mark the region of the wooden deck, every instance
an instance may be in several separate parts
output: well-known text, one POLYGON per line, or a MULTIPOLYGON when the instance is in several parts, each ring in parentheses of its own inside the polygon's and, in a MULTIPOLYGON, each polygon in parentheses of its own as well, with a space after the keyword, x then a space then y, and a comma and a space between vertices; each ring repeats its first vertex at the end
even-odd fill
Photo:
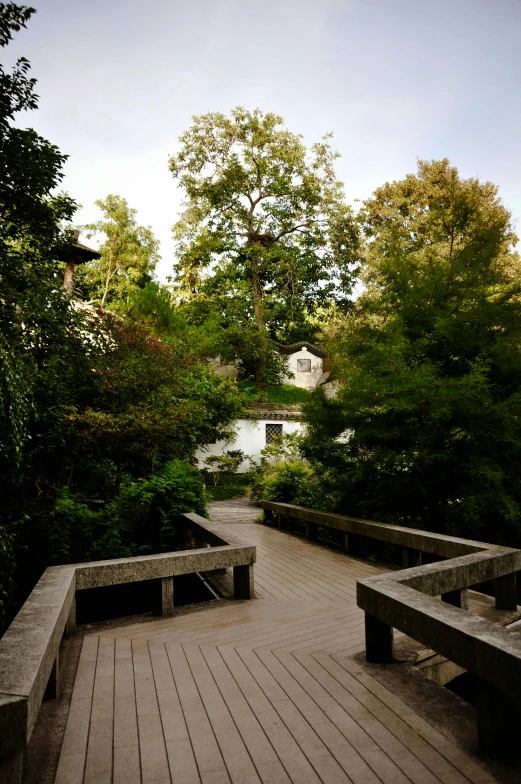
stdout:
POLYGON ((363 613, 355 606, 355 580, 379 572, 378 568, 252 522, 251 510, 230 515, 235 532, 257 545, 256 601, 226 602, 170 618, 117 628, 84 638, 55 784, 177 784, 253 784, 342 784, 482 784, 501 780, 479 758, 465 751, 376 678, 353 654, 364 650, 363 613))

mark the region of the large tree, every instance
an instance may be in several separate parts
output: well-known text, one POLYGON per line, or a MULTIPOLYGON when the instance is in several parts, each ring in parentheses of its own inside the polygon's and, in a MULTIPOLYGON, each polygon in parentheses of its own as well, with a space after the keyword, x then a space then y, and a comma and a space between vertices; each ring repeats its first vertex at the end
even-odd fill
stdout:
POLYGON ((84 295, 102 308, 111 304, 115 307, 120 303, 127 301, 130 293, 138 287, 142 287, 152 279, 156 264, 160 257, 158 253, 159 244, 149 227, 140 226, 136 220, 137 210, 130 208, 126 200, 118 195, 108 195, 106 199, 96 201, 96 206, 102 211, 102 217, 97 221, 83 227, 89 238, 102 235, 106 238, 100 248, 101 258, 80 268, 76 283, 84 295))
MULTIPOLYGON (((4 615, 14 567, 14 546, 16 525, 9 525, 10 517, 7 508, 23 473, 23 461, 30 423, 35 417, 34 389, 36 376, 48 359, 50 342, 59 342, 68 331, 69 313, 63 298, 59 265, 55 260, 57 247, 68 242, 60 229, 60 222, 71 218, 76 205, 69 197, 53 194, 62 177, 62 167, 66 156, 32 129, 15 125, 17 114, 37 108, 35 80, 29 76, 29 62, 21 57, 10 71, 0 66, 0 499, 0 626, 4 615)), ((14 34, 26 25, 35 9, 11 3, 0 3, 0 47, 7 46, 14 34)))
POLYGON ((492 184, 462 177, 445 161, 420 162, 417 174, 381 187, 364 205, 362 215, 368 240, 364 278, 366 289, 347 318, 338 322, 330 340, 330 356, 340 382, 337 398, 328 401, 317 396, 309 412, 310 428, 306 451, 332 470, 338 487, 344 490, 339 506, 353 514, 479 538, 521 543, 521 266, 510 216, 492 184))
POLYGON ((194 124, 181 136, 179 152, 170 159, 170 169, 186 195, 183 213, 174 227, 177 261, 175 269, 177 285, 191 301, 194 311, 207 315, 212 309, 221 315, 230 332, 232 345, 243 361, 254 365, 257 388, 264 392, 268 380, 271 339, 293 339, 307 327, 306 321, 317 309, 333 301, 346 301, 351 289, 358 256, 358 234, 351 210, 345 203, 342 186, 334 172, 335 154, 326 138, 308 149, 301 138, 285 128, 283 118, 272 113, 250 112, 238 107, 228 115, 212 113, 194 118, 194 124))
MULTIPOLYGON (((55 262, 55 248, 65 240, 60 232, 60 221, 71 217, 75 208, 74 202, 66 196, 51 196, 62 177, 62 167, 66 157, 53 145, 38 135, 34 130, 17 127, 13 122, 18 113, 36 108, 35 80, 28 76, 29 62, 21 57, 10 72, 0 67, 0 386, 0 469, 5 468, 11 472, 19 466, 31 408, 31 391, 35 365, 42 361, 49 334, 55 334, 66 317, 66 305, 62 302, 59 265, 55 262)), ((0 46, 5 47, 15 33, 24 27, 34 12, 32 8, 3 2, 0 6, 0 46)))

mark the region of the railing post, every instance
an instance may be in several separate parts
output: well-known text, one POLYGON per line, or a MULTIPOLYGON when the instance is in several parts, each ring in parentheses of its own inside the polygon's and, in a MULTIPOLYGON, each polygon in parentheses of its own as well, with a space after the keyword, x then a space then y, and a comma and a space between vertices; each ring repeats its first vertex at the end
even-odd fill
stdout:
POLYGON ((318 524, 310 522, 306 522, 306 536, 308 539, 313 541, 318 539, 318 524))
POLYGON ((50 700, 57 699, 59 695, 59 652, 54 661, 49 678, 44 694, 44 700, 50 700))
POLYGON ((23 771, 23 762, 24 754, 22 750, 9 756, 0 757, 0 784, 21 784, 23 771))
POLYGON ((507 610, 517 610, 517 594, 516 573, 512 573, 494 579, 495 589, 495 605, 496 609, 507 610))
POLYGON ((349 554, 349 534, 348 532, 344 532, 344 552, 346 555, 349 554))
POLYGON ((464 588, 442 594, 441 597, 442 601, 465 610, 468 610, 468 588, 464 588))
POLYGON ((521 712, 519 706, 504 692, 481 678, 477 678, 476 691, 476 705, 479 745, 481 750, 489 755, 498 759, 519 759, 521 755, 519 745, 519 740, 521 736, 521 712))
POLYGON ((389 663, 393 662, 393 628, 369 613, 365 611, 365 627, 366 659, 368 662, 379 663, 389 663))
POLYGON ((407 547, 403 547, 402 550, 403 568, 409 568, 419 566, 421 565, 421 551, 416 549, 407 547))
POLYGON ((75 633, 76 629, 76 595, 74 595, 73 601, 71 606, 66 624, 65 631, 66 636, 70 636, 75 633))
POLYGON ((27 699, 0 693, 0 784, 21 784, 23 772, 23 761, 27 738, 27 699))
POLYGON ((165 617, 173 616, 174 610, 174 577, 167 577, 165 578, 161 578, 161 615, 165 617))
POLYGON ((243 600, 254 598, 254 577, 253 564, 248 565, 242 565, 233 567, 234 598, 243 600))

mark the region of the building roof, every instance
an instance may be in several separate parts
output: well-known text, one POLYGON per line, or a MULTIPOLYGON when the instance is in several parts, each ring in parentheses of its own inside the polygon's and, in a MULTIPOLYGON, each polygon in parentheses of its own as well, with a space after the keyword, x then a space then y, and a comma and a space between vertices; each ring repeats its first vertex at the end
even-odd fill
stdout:
POLYGON ((306 341, 300 341, 292 344, 286 345, 274 341, 279 351, 282 353, 290 355, 302 350, 304 348, 306 348, 308 352, 319 358, 325 358, 325 353, 320 348, 306 341))
POLYGON ((56 248, 55 255, 58 260, 77 265, 85 263, 92 260, 101 258, 101 253, 77 241, 79 235, 79 231, 74 231, 76 242, 68 246, 57 249, 56 248))

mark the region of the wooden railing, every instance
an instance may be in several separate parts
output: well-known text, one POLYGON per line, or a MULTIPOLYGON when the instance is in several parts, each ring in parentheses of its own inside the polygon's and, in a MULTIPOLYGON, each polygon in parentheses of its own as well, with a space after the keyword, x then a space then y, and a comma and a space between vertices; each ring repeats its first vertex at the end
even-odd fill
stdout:
POLYGON ((405 569, 386 573, 357 581, 357 603, 365 612, 366 658, 370 662, 389 663, 393 662, 393 629, 397 629, 476 675, 476 707, 480 747, 492 756, 507 758, 518 755, 521 730, 521 634, 506 629, 498 623, 468 613, 467 594, 469 587, 493 580, 495 588, 495 604, 498 609, 515 610, 517 606, 516 573, 521 570, 521 551, 511 548, 309 509, 288 504, 261 501, 260 505, 268 515, 284 516, 304 522, 310 539, 317 539, 319 526, 344 532, 347 550, 350 534, 367 537, 403 548, 405 569), (439 556, 446 560, 421 565, 422 552, 439 556))
POLYGON ((23 753, 32 733, 44 695, 57 696, 59 684, 59 650, 62 637, 76 629, 76 592, 90 588, 151 580, 161 580, 161 610, 163 615, 171 615, 174 610, 174 576, 233 568, 235 599, 253 599, 253 567, 256 557, 256 548, 231 535, 222 538, 219 527, 193 513, 180 515, 179 521, 190 529, 197 549, 185 550, 139 557, 65 565, 46 569, 33 591, 0 641, 0 784, 18 784, 22 779, 23 753))

